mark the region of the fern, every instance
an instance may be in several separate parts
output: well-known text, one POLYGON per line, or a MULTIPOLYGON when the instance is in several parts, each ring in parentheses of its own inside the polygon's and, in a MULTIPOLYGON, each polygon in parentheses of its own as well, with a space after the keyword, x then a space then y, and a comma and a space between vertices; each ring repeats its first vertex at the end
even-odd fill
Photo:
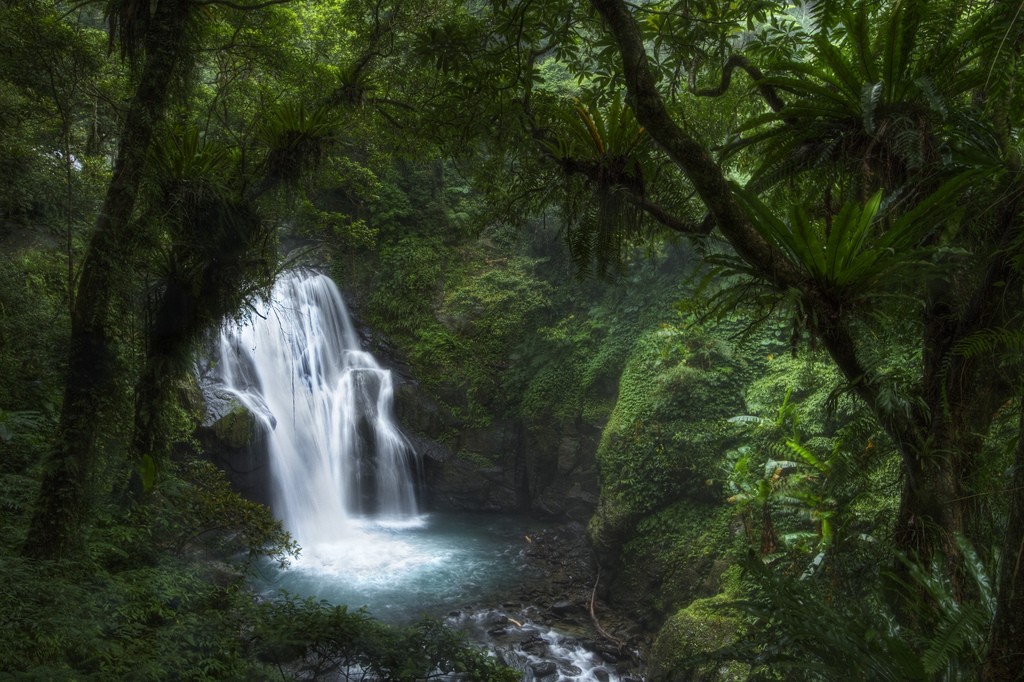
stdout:
POLYGON ((988 328, 976 331, 961 339, 953 347, 953 353, 969 358, 978 358, 998 353, 1019 352, 1024 348, 1024 331, 1002 328, 988 328))
POLYGON ((6 445, 16 441, 36 439, 48 425, 49 421, 43 413, 32 410, 5 410, 0 407, 0 442, 6 445))

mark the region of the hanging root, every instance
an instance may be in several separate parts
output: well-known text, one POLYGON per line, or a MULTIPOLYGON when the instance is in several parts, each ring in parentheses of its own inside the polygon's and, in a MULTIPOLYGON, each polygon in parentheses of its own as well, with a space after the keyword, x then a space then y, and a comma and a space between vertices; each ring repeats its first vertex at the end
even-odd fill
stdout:
POLYGON ((615 637, 606 631, 601 625, 596 615, 595 611, 596 591, 598 587, 601 576, 601 567, 599 566, 589 605, 589 613, 593 623, 599 635, 605 639, 613 643, 621 649, 627 649, 627 643, 615 637))

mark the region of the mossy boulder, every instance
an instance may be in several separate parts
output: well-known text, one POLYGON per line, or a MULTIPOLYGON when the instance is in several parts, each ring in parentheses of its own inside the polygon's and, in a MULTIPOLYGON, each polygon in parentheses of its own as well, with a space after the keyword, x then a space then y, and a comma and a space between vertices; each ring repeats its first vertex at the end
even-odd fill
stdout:
POLYGON ((708 654, 737 641, 744 635, 744 626, 741 617, 728 609, 725 597, 717 597, 696 600, 670 617, 659 632, 650 652, 648 678, 652 682, 739 682, 747 679, 750 671, 749 665, 733 661, 712 661, 696 662, 692 659, 708 654))
POLYGON ((227 448, 236 449, 245 448, 253 440, 255 425, 255 417, 246 407, 236 401, 230 409, 211 424, 209 428, 218 441, 227 448))
POLYGON ((611 601, 635 614, 654 629, 666 615, 695 597, 716 594, 724 565, 718 557, 732 542, 732 511, 726 504, 721 485, 721 455, 736 444, 736 432, 727 419, 742 412, 746 361, 732 357, 723 346, 709 352, 707 343, 697 344, 684 335, 659 329, 639 339, 621 378, 619 398, 601 440, 598 456, 602 485, 599 506, 589 526, 590 538, 611 577, 607 584, 611 601), (695 346, 702 352, 694 357, 695 346))
POLYGON ((621 549, 617 569, 607 584, 616 604, 627 605, 647 629, 655 632, 666 618, 680 606, 696 599, 714 596, 722 589, 726 572, 730 565, 730 560, 743 540, 741 525, 736 522, 734 510, 728 505, 683 499, 643 517, 634 525, 631 537, 621 549))
POLYGON ((265 448, 261 444, 264 427, 255 415, 237 400, 222 395, 211 401, 208 394, 206 418, 195 432, 205 458, 227 473, 233 489, 248 499, 269 505, 269 459, 265 448))

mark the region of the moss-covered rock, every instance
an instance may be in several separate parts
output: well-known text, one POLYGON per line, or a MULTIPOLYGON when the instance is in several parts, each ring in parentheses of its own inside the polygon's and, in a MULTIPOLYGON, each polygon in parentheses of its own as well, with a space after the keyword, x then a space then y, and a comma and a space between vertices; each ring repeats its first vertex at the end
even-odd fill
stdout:
POLYGON ((684 680, 688 682, 738 682, 748 679, 749 665, 731 661, 720 662, 716 661, 695 662, 691 659, 707 654, 737 641, 744 633, 744 626, 741 618, 728 610, 722 597, 696 600, 670 617, 658 634, 650 653, 648 680, 652 682, 671 682, 684 680))
POLYGON ((659 328, 638 341, 622 376, 618 401, 603 435, 598 453, 602 484, 600 503, 589 527, 590 538, 612 576, 607 584, 611 601, 635 613, 654 629, 667 614, 696 597, 713 595, 719 590, 719 577, 725 566, 720 554, 733 543, 730 527, 732 511, 725 503, 720 484, 722 454, 735 444, 737 432, 729 427, 728 418, 741 412, 745 360, 733 358, 725 347, 693 357, 691 338, 659 328))
POLYGON ((698 598, 710 597, 719 593, 723 586, 723 577, 737 548, 742 541, 742 530, 736 522, 733 508, 723 503, 709 503, 684 498, 662 509, 644 516, 635 523, 630 538, 620 550, 617 569, 613 574, 608 586, 616 603, 626 604, 650 630, 657 630, 665 618, 681 605, 698 598))
POLYGON ((210 429, 220 443, 227 448, 238 449, 246 447, 252 441, 255 425, 255 418, 249 410, 236 401, 231 409, 210 425, 210 429))
POLYGON ((269 504, 269 460, 265 448, 260 445, 262 426, 257 423, 257 417, 239 402, 224 395, 217 396, 210 393, 206 395, 206 418, 194 433, 206 458, 227 474, 233 488, 247 499, 269 504))

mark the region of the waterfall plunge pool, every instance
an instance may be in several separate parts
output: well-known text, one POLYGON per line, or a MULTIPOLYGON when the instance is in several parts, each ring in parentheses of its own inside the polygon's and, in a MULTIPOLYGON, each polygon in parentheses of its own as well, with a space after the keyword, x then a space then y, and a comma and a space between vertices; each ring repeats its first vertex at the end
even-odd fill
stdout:
POLYGON ((283 569, 272 563, 261 565, 256 585, 268 597, 284 591, 353 607, 365 606, 372 615, 391 624, 408 624, 426 616, 442 618, 453 611, 510 603, 520 595, 520 585, 545 578, 527 559, 531 534, 542 529, 536 522, 518 517, 498 515, 431 513, 400 521, 364 519, 348 524, 336 541, 303 547, 298 559, 283 569))
POLYGON ((560 538, 528 519, 510 517, 424 513, 417 499, 417 456, 392 414, 392 373, 362 348, 343 299, 333 281, 318 272, 299 269, 282 274, 256 316, 245 324, 225 322, 203 378, 204 392, 245 407, 256 420, 269 464, 269 485, 273 511, 303 549, 295 564, 283 569, 264 563, 257 585, 269 598, 284 592, 357 608, 365 605, 370 614, 388 623, 410 623, 426 615, 440 618, 501 654, 505 661, 523 670, 524 680, 602 682, 630 679, 630 666, 617 651, 600 647, 590 634, 581 592, 589 589, 590 567, 582 552, 565 552, 568 545, 580 546, 583 530, 578 525, 560 538), (534 536, 549 539, 540 555, 534 536), (554 613, 560 631, 545 625, 554 613))
POLYGON ((272 599, 285 594, 320 599, 354 608, 365 607, 370 615, 390 624, 410 624, 425 617, 438 619, 500 655, 506 663, 523 671, 523 682, 624 682, 642 680, 637 661, 596 638, 585 610, 578 602, 589 592, 593 578, 582 546, 582 526, 575 524, 553 524, 522 516, 470 513, 429 513, 399 522, 364 519, 341 531, 338 542, 303 548, 298 559, 283 569, 270 560, 261 564, 253 585, 265 598, 272 599))

